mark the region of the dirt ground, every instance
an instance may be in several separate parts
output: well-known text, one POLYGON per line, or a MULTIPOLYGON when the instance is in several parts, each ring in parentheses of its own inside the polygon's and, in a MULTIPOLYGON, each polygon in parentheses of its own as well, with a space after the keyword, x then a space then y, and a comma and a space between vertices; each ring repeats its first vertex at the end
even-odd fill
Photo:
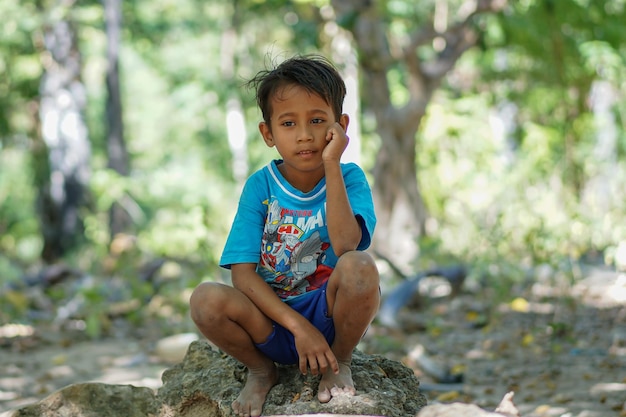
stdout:
MULTIPOLYGON (((420 309, 402 310, 402 329, 393 329, 374 324, 358 348, 367 353, 381 353, 390 358, 401 361, 414 369, 424 387, 429 402, 458 402, 471 403, 492 410, 508 391, 515 392, 514 402, 524 417, 597 417, 626 416, 626 275, 598 269, 574 285, 556 285, 553 279, 546 284, 537 283, 521 291, 519 297, 507 304, 493 306, 485 296, 464 293, 453 299, 432 300, 420 309), (422 361, 424 351, 437 368, 447 369, 453 380, 441 385, 422 361)), ((35 402, 70 383, 94 381, 116 384, 130 384, 158 389, 162 372, 172 365, 157 354, 156 347, 160 337, 158 330, 145 332, 139 337, 119 337, 96 341, 78 340, 74 336, 38 329, 33 335, 26 329, 14 328, 13 333, 22 335, 4 339, 0 347, 0 417, 6 417, 11 409, 35 402)))

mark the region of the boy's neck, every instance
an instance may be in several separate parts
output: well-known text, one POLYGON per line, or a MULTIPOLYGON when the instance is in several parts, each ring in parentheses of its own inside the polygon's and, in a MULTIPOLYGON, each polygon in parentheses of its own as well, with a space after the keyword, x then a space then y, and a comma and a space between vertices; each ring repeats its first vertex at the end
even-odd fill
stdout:
POLYGON ((276 167, 286 181, 292 186, 302 192, 305 193, 311 192, 319 183, 324 177, 324 172, 322 167, 321 175, 313 172, 310 173, 306 172, 296 172, 292 170, 288 170, 287 167, 282 160, 276 160, 276 167))

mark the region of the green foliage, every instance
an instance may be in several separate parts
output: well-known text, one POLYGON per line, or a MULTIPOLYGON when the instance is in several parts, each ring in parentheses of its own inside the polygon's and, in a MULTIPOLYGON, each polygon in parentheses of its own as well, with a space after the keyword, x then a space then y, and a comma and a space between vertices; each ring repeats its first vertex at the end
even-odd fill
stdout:
MULTIPOLYGON (((6 149, 0 153, 0 253, 23 264, 27 264, 37 260, 41 249, 41 241, 35 209, 35 202, 36 192, 32 186, 32 176, 28 169, 29 163, 29 156, 21 149, 6 149)), ((14 276, 7 269, 1 268, 2 276, 14 276)), ((0 286, 4 279, 0 277, 0 286)))
POLYGON ((626 11, 618 2, 545 2, 528 0, 512 3, 512 9, 499 16, 482 16, 479 24, 485 28, 482 48, 465 54, 450 80, 472 79, 472 92, 451 84, 437 96, 431 105, 420 135, 420 150, 417 163, 421 168, 421 187, 434 220, 434 233, 440 239, 436 249, 470 261, 481 278, 496 275, 501 282, 503 272, 508 281, 525 278, 524 270, 543 262, 560 268, 565 260, 576 260, 589 252, 608 250, 626 237, 626 229, 618 219, 626 214, 624 199, 610 197, 626 187, 621 153, 624 141, 623 118, 626 97, 618 92, 626 79, 623 36, 618 36, 626 11), (607 82, 615 95, 604 96, 608 105, 606 115, 590 106, 592 88, 607 82), (599 138, 612 133, 604 129, 615 129, 615 153, 607 160, 596 157, 604 145, 599 138))
POLYGON ((603 180, 610 196, 626 186, 623 165, 590 158, 598 146, 598 121, 590 109, 575 113, 563 113, 563 92, 538 80, 524 95, 525 110, 506 101, 494 108, 490 102, 502 100, 502 92, 508 84, 496 84, 494 88, 459 98, 440 92, 431 104, 420 135, 420 150, 417 163, 421 168, 421 188, 434 220, 430 223, 436 243, 422 244, 427 260, 433 251, 448 254, 453 258, 470 260, 475 278, 488 281, 499 292, 506 294, 510 289, 510 283, 527 278, 525 270, 540 264, 553 265, 560 270, 565 260, 577 260, 587 252, 603 251, 626 237, 626 229, 618 219, 626 214, 626 205, 622 199, 611 198, 598 200, 594 184, 603 180), (585 189, 581 195, 568 186, 566 155, 582 168, 585 189), (519 125, 516 131, 507 131, 502 124, 506 109, 517 111, 519 125), (570 156, 564 136, 573 131, 577 140, 570 156))
MULTIPOLYGON (((225 280, 217 262, 236 207, 239 187, 233 176, 225 122, 227 101, 236 96, 243 104, 246 123, 249 171, 256 170, 276 155, 259 137, 257 126, 260 117, 251 93, 241 85, 267 63, 298 52, 304 53, 328 49, 319 7, 328 7, 328 0, 215 2, 158 0, 150 2, 123 2, 124 23, 120 65, 126 142, 131 156, 131 173, 127 178, 107 169, 105 110, 106 41, 100 2, 88 2, 72 5, 71 14, 77 24, 89 103, 86 116, 93 150, 90 205, 83 213, 87 243, 63 260, 90 278, 74 288, 70 283, 47 289, 45 294, 57 309, 72 300, 85 300, 91 308, 74 316, 92 338, 110 333, 117 314, 134 323, 153 321, 180 329, 189 325, 186 296, 200 280, 225 280), (130 213, 134 224, 125 236, 109 237, 108 210, 116 202, 130 213), (164 264, 147 278, 145 271, 157 259, 164 264), (119 303, 120 313, 111 314, 110 307, 119 303)), ((626 239, 626 201, 621 198, 604 198, 593 190, 605 187, 609 196, 620 196, 626 187, 626 131, 624 8, 623 0, 581 0, 553 1, 526 0, 515 2, 501 14, 477 16, 474 24, 481 32, 480 47, 467 52, 430 104, 417 141, 420 189, 432 216, 428 226, 431 233, 421 241, 424 262, 469 261, 473 279, 488 282, 493 291, 504 298, 513 283, 526 279, 526 269, 542 263, 558 266, 589 251, 603 251, 626 239), (607 114, 615 129, 615 158, 609 161, 597 157, 599 120, 588 100, 599 81, 610 84, 615 95, 607 114)), ((37 150, 37 96, 42 67, 41 24, 49 11, 35 9, 31 2, 1 2, 0 11, 5 21, 0 33, 0 290, 22 281, 29 267, 37 267, 42 244, 37 220, 35 179, 44 166, 33 156, 37 150)), ((401 40, 431 20, 436 2, 391 0, 377 3, 390 32, 401 40)), ((30 320, 28 313, 37 307, 22 290, 2 292, 0 318, 30 320)), ((375 123, 365 102, 362 117, 352 116, 352 123, 362 123, 364 166, 371 167, 381 144, 374 133, 375 123)), ((409 99, 403 72, 393 67, 389 72, 392 102, 399 107, 409 99)), ((434 50, 425 47, 419 51, 422 59, 430 59, 434 50)), ((451 12, 463 1, 447 2, 451 12)))
POLYGON ((23 135, 31 129, 34 121, 32 113, 35 109, 30 101, 37 95, 38 81, 42 71, 38 56, 36 52, 31 34, 38 24, 38 15, 30 4, 21 5, 13 2, 3 2, 0 6, 0 14, 3 18, 3 23, 0 29, 0 110, 0 149, 12 143, 22 143, 23 135))

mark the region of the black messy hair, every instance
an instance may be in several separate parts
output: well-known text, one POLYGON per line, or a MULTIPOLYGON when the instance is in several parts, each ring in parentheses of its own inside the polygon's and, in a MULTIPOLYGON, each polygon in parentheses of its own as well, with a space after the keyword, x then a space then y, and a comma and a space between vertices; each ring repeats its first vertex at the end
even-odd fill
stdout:
POLYGON ((327 58, 319 55, 299 55, 288 59, 273 68, 260 71, 252 79, 247 82, 247 86, 256 90, 256 100, 265 122, 270 126, 271 112, 271 99, 278 90, 287 85, 296 85, 300 86, 324 99, 332 108, 337 122, 342 114, 343 103, 346 93, 346 89, 344 81, 335 67, 327 58))

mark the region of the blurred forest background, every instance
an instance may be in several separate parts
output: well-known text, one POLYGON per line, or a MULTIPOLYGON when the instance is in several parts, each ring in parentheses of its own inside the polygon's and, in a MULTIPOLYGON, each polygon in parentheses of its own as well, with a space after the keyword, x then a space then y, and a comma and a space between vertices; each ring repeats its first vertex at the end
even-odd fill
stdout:
POLYGON ((193 330, 186 314, 189 291, 202 280, 228 280, 217 264, 236 207, 240 187, 247 176, 277 155, 262 142, 256 128, 261 116, 243 82, 268 65, 295 54, 320 53, 334 61, 344 74, 350 91, 345 110, 351 117, 349 159, 359 162, 370 176, 380 221, 372 250, 395 267, 385 273, 386 284, 435 266, 468 265, 468 282, 479 283, 505 302, 516 296, 509 290, 543 267, 575 282, 582 262, 614 267, 626 245, 626 2, 622 0, 295 0, 291 1, 109 0, 24 0, 0 2, 0 235, 0 323, 21 326, 49 323, 96 338, 120 331, 118 319, 137 327, 154 322, 165 333, 193 330))

